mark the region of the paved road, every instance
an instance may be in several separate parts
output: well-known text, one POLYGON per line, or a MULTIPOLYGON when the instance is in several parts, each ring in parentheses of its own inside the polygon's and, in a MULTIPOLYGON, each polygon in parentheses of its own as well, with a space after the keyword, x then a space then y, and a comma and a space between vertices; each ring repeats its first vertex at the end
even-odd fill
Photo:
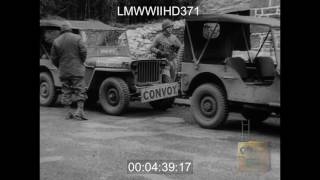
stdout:
POLYGON ((271 151, 271 171, 260 177, 251 173, 238 172, 237 149, 238 143, 241 139, 240 121, 242 117, 238 114, 231 114, 228 121, 222 130, 209 130, 200 128, 193 121, 188 107, 176 106, 165 112, 154 111, 147 105, 136 103, 131 105, 130 111, 123 116, 112 116, 106 115, 100 110, 95 109, 87 110, 87 116, 91 119, 87 121, 70 121, 63 119, 63 109, 59 107, 40 107, 40 176, 42 180, 163 180, 177 179, 182 180, 228 180, 243 179, 247 180, 254 179, 280 179, 280 127, 278 119, 269 119, 262 125, 252 130, 252 139, 269 142, 271 151), (127 174, 126 166, 129 159, 153 159, 166 160, 189 159, 193 160, 193 175, 132 174, 127 174))

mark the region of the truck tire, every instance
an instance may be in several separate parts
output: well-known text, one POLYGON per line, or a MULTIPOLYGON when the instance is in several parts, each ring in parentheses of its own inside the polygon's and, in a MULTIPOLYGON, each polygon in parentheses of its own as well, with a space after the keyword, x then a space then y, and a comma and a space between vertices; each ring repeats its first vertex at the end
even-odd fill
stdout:
MULTIPOLYGON (((149 102, 149 103, 152 107, 152 108, 156 110, 160 110, 164 111, 171 107, 174 102, 175 98, 173 97, 174 98, 170 98, 158 100, 149 102)), ((171 78, 170 77, 166 75, 162 75, 162 82, 164 83, 168 83, 172 82, 171 78)))
POLYGON ((241 112, 241 113, 244 118, 248 120, 252 120, 252 124, 253 123, 255 124, 260 123, 267 119, 271 114, 271 112, 269 111, 264 110, 250 109, 246 109, 241 112))
POLYGON ((115 115, 119 115, 125 112, 129 104, 130 96, 130 92, 127 84, 123 79, 114 77, 109 77, 102 82, 99 89, 99 102, 104 111, 108 114, 115 115))
POLYGON ((228 112, 227 101, 223 91, 220 87, 214 84, 210 84, 208 83, 201 85, 195 89, 191 98, 191 109, 192 115, 195 120, 201 127, 205 128, 216 129, 220 127, 225 121, 228 115, 228 112))
POLYGON ((39 92, 40 98, 40 105, 43 106, 53 106, 57 99, 57 93, 54 84, 53 80, 50 75, 49 73, 45 72, 41 72, 40 75, 40 94, 39 92))

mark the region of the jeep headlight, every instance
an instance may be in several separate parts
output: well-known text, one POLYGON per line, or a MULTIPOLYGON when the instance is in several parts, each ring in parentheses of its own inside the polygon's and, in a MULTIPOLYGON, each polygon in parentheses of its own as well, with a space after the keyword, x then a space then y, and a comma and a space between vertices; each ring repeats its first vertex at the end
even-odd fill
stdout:
POLYGON ((136 61, 134 62, 132 62, 131 67, 132 70, 136 70, 138 65, 138 62, 136 61))
POLYGON ((122 64, 122 68, 129 69, 130 66, 129 62, 122 62, 121 66, 122 64))

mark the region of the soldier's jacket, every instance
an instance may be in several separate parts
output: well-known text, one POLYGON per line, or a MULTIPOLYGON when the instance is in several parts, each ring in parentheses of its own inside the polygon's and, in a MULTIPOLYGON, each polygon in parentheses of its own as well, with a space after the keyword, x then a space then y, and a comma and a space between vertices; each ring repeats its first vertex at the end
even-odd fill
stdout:
POLYGON ((83 77, 85 72, 85 68, 83 64, 85 62, 87 54, 87 51, 85 46, 79 35, 70 32, 66 32, 62 34, 59 37, 54 40, 51 50, 51 54, 53 63, 54 64, 59 68, 60 74, 60 78, 72 77, 76 76, 79 77, 83 77))
POLYGON ((157 35, 154 40, 153 43, 150 48, 152 52, 152 48, 156 48, 163 52, 167 52, 169 54, 168 57, 157 57, 160 58, 166 58, 170 61, 174 59, 176 55, 177 50, 181 47, 181 43, 177 37, 171 33, 170 36, 166 36, 162 33, 161 33, 157 35))

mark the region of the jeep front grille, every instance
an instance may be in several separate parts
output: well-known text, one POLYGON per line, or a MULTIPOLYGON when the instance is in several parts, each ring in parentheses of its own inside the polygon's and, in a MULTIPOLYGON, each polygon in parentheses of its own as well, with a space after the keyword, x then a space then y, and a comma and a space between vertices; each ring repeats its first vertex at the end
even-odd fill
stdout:
POLYGON ((160 68, 161 61, 159 60, 141 60, 143 61, 139 61, 137 67, 137 79, 138 83, 146 83, 157 82, 160 80, 161 66, 160 68))

